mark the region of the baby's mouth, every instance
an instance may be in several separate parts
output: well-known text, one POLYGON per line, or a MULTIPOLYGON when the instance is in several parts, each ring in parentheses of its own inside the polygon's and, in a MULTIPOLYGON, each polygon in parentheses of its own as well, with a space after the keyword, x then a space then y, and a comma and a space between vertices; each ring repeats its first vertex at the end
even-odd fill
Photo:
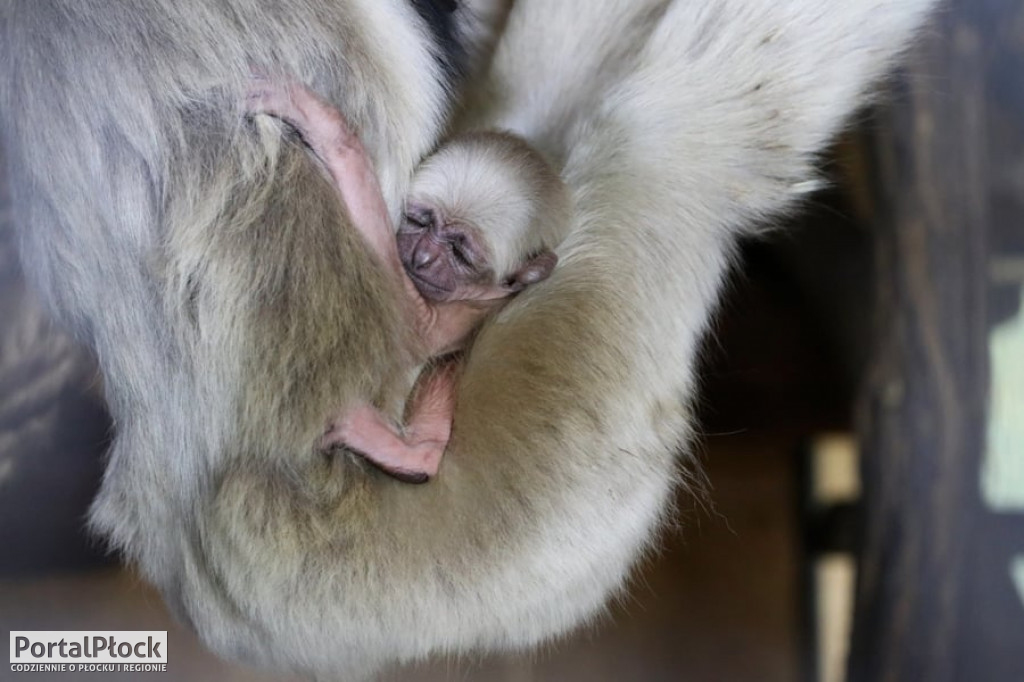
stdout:
POLYGON ((414 273, 411 268, 406 267, 406 271, 416 288, 425 299, 435 302, 442 302, 448 300, 453 290, 441 286, 414 273))

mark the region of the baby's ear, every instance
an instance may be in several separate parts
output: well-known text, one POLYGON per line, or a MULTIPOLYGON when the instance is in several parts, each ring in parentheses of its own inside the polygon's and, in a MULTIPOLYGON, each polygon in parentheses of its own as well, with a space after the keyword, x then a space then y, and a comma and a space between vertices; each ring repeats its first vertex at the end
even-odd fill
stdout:
POLYGON ((523 265, 503 282, 503 287, 511 293, 519 292, 531 285, 542 281, 548 278, 557 264, 559 258, 553 251, 545 249, 528 258, 523 265))

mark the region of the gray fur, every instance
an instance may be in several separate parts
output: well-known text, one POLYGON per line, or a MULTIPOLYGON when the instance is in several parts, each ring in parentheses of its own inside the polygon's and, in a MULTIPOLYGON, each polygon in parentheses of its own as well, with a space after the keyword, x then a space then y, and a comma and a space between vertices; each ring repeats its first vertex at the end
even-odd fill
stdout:
POLYGON ((212 648, 228 656, 326 677, 356 678, 385 664, 439 653, 533 645, 596 613, 651 540, 672 489, 677 454, 692 430, 693 361, 737 234, 788 207, 814 184, 813 159, 918 25, 931 0, 518 0, 491 68, 463 113, 462 127, 511 128, 559 161, 577 210, 554 277, 510 304, 477 338, 460 382, 453 440, 439 477, 427 486, 406 487, 344 458, 324 460, 313 447, 327 416, 358 396, 393 403, 405 390, 394 355, 403 347, 395 294, 345 221, 343 210, 308 155, 269 124, 244 124, 241 101, 252 64, 288 72, 339 105, 360 132, 377 166, 388 205, 396 212, 416 162, 435 145, 446 115, 446 97, 421 27, 401 0, 170 0, 142 3, 108 0, 9 0, 0 7, 0 101, 26 269, 57 312, 95 347, 118 434, 91 523, 137 564, 212 648))

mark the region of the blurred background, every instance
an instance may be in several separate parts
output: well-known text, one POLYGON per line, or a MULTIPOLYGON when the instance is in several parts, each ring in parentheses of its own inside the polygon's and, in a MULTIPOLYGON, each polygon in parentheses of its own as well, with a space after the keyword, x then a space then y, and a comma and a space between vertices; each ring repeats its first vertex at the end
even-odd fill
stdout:
MULTIPOLYGON (((461 680, 820 682, 895 680, 1024 681, 1024 209, 1024 5, 1017 0, 956 0, 940 13, 874 107, 866 108, 821 165, 831 184, 796 218, 747 243, 705 347, 697 459, 702 471, 680 495, 660 552, 644 561, 629 589, 594 626, 529 655, 435 662, 388 673, 390 682, 461 680)), ((23 281, 15 257, 6 181, 0 177, 0 624, 7 630, 169 629, 170 665, 162 680, 280 680, 217 660, 168 616, 159 597, 84 532, 84 513, 99 481, 111 426, 100 397, 101 380, 89 355, 51 325, 23 281)))

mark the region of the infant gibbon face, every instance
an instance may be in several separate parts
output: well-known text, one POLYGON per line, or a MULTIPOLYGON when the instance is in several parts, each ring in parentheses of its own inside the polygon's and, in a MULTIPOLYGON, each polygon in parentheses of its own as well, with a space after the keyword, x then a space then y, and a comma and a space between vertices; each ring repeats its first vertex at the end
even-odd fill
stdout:
POLYGON ((560 179, 538 153, 517 137, 502 133, 485 132, 458 136, 422 163, 415 176, 397 238, 399 256, 408 275, 424 298, 434 302, 465 300, 494 300, 508 297, 549 276, 558 262, 552 248, 563 239, 568 220, 567 193, 560 179))

